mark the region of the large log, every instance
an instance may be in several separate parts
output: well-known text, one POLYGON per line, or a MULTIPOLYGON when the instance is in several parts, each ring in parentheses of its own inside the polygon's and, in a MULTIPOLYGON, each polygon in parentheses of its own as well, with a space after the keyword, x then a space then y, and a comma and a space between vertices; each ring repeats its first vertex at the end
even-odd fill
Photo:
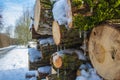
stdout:
POLYGON ((63 45, 67 47, 74 46, 75 47, 76 46, 80 46, 82 43, 82 39, 80 39, 79 32, 79 30, 77 29, 73 29, 67 30, 64 26, 64 25, 59 26, 57 22, 55 21, 54 20, 52 30, 53 34, 53 38, 55 42, 56 45, 63 45))
POLYGON ((51 29, 52 25, 52 16, 51 5, 47 3, 51 3, 50 2, 49 0, 43 1, 45 0, 36 0, 35 6, 34 9, 34 27, 36 32, 41 35, 52 35, 52 27, 51 29))
POLYGON ((107 24, 102 24, 94 28, 91 33, 89 40, 89 46, 88 44, 89 49, 89 53, 90 59, 94 67, 97 71, 99 75, 100 75, 104 78, 108 80, 120 80, 120 25, 109 23, 105 23, 107 24))

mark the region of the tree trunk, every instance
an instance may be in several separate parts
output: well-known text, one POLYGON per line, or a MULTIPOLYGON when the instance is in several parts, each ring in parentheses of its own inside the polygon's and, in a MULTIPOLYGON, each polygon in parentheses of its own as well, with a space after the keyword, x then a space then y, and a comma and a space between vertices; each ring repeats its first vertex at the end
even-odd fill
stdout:
POLYGON ((54 40, 56 45, 62 45, 68 47, 75 46, 73 45, 78 46, 76 45, 80 46, 82 43, 82 39, 80 39, 79 32, 79 30, 77 29, 72 29, 68 30, 64 27, 66 26, 61 25, 60 27, 56 21, 55 22, 54 20, 52 29, 53 33, 53 38, 54 40))
POLYGON ((89 53, 90 59, 93 65, 97 71, 99 75, 100 75, 104 78, 110 80, 119 80, 120 78, 120 25, 108 23, 107 24, 103 24, 96 27, 92 30, 89 40, 89 53))
POLYGON ((52 14, 52 10, 50 9, 52 9, 50 5, 46 4, 51 2, 49 0, 46 2, 41 1, 43 0, 36 0, 35 6, 34 9, 35 7, 34 12, 34 27, 36 32, 41 35, 52 35, 52 27, 51 29, 52 25, 52 19, 53 21, 52 14))

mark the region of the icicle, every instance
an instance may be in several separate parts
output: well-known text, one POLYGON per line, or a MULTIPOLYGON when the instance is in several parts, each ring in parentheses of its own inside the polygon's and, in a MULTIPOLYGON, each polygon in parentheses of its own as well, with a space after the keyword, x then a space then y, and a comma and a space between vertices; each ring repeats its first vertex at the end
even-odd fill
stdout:
POLYGON ((59 79, 59 67, 57 70, 57 76, 59 79))

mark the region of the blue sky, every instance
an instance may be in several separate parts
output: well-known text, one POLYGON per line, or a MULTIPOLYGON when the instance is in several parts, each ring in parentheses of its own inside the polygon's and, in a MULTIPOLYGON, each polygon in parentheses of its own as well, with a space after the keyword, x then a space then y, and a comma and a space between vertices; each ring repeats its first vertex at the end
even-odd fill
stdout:
POLYGON ((0 8, 4 7, 2 8, 4 8, 2 12, 4 21, 4 25, 7 26, 11 25, 14 26, 15 26, 15 23, 17 19, 20 19, 18 18, 22 15, 22 11, 26 8, 28 8, 32 9, 34 4, 35 0, 0 0, 0 8))

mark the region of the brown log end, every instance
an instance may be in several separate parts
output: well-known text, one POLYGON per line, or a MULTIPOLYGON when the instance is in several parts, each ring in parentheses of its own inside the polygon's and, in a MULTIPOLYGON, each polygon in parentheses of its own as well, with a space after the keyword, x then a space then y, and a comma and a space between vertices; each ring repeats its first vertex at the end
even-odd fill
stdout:
POLYGON ((72 21, 72 11, 71 4, 70 0, 67 0, 67 1, 69 8, 67 12, 67 18, 71 20, 68 22, 68 26, 69 28, 73 28, 72 24, 73 26, 72 21))
POLYGON ((39 26, 40 17, 41 9, 40 0, 36 0, 34 10, 34 25, 35 31, 37 31, 39 26))
POLYGON ((54 21, 53 24, 52 28, 53 38, 56 45, 59 45, 60 44, 61 36, 60 27, 56 21, 54 21))
POLYGON ((57 55, 56 54, 53 58, 53 64, 56 68, 60 68, 62 65, 62 60, 61 56, 57 55))
POLYGON ((117 78, 119 80, 120 78, 118 74, 117 76, 116 73, 120 73, 120 63, 119 65, 120 61, 120 29, 119 31, 120 25, 118 26, 117 26, 113 24, 112 25, 107 23, 108 24, 103 24, 96 27, 92 30, 89 40, 88 49, 89 47, 89 53, 90 59, 94 67, 97 71, 99 75, 100 75, 104 78, 108 80, 113 80, 117 78))

